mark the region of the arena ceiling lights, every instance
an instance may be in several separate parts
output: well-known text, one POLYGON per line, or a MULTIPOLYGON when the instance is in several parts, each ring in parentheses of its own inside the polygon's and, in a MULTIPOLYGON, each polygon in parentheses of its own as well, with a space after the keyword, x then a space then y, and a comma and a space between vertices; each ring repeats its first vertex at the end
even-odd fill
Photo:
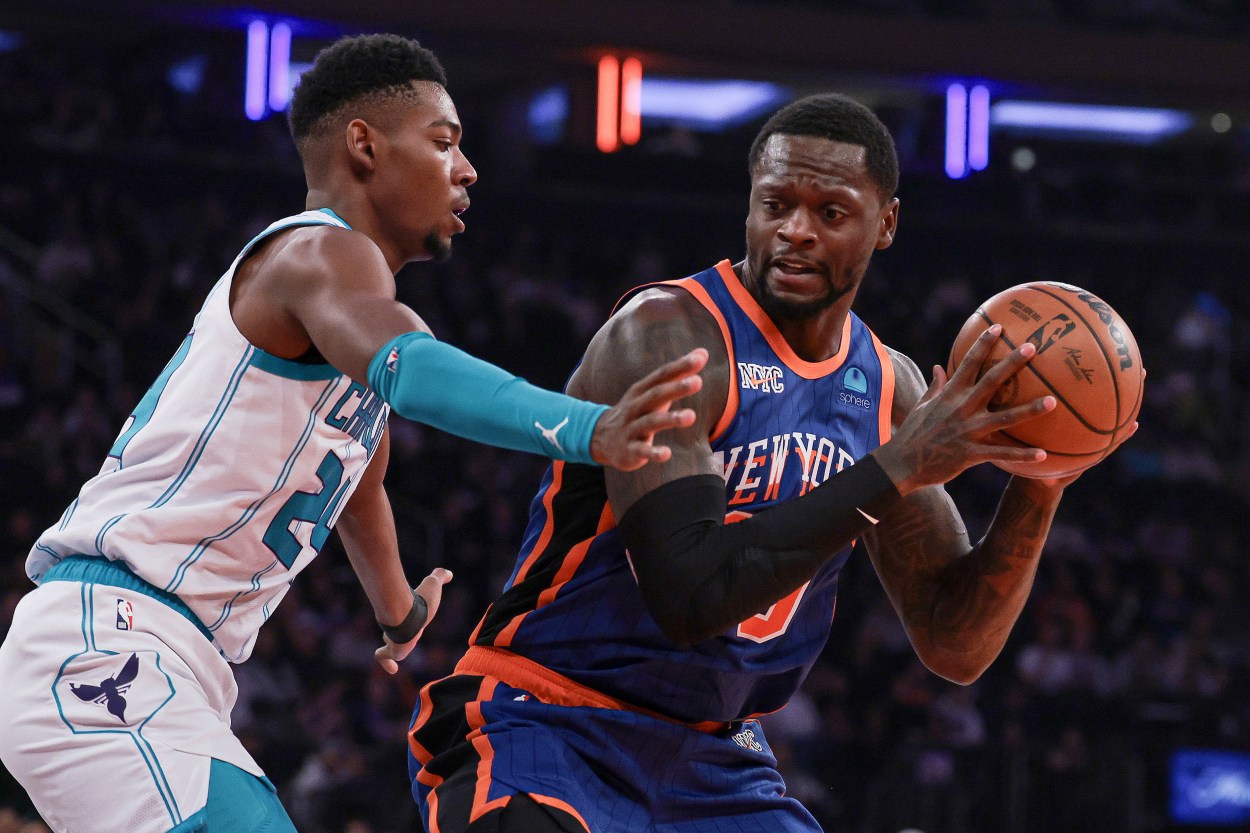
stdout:
POLYGON ((1140 143, 1150 143, 1166 139, 1190 129, 1194 124, 1194 117, 1186 112, 1170 109, 1045 102, 1019 100, 1001 100, 990 106, 990 127, 1047 136, 1140 143))
POLYGON ((1171 109, 1004 99, 992 103, 989 88, 983 85, 969 87, 962 83, 950 83, 946 91, 945 171, 950 178, 959 179, 988 166, 991 130, 1009 132, 1018 137, 1029 136, 1076 140, 1148 144, 1164 140, 1189 130, 1196 121, 1190 113, 1171 109))
MULTIPOLYGON (((674 126, 703 131, 718 132, 736 126, 774 109, 791 98, 789 91, 773 83, 730 79, 698 79, 674 77, 644 77, 642 65, 638 58, 607 55, 598 61, 596 144, 603 153, 612 153, 624 145, 635 145, 641 137, 643 118, 652 124, 674 126)), ((543 108, 551 111, 551 102, 544 99, 543 108)), ((531 123, 536 111, 531 107, 531 123)))

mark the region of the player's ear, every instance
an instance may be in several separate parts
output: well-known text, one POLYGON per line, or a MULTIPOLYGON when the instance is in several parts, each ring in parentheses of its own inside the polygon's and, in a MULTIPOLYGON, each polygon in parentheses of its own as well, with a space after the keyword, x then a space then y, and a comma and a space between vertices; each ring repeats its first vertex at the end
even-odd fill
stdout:
POLYGON ((875 248, 881 250, 888 248, 892 243, 896 232, 899 207, 899 198, 893 197, 885 203, 882 209, 879 222, 878 235, 875 248))
POLYGON ((353 119, 346 126, 344 136, 349 157, 353 170, 359 173, 373 170, 376 163, 375 145, 378 138, 377 131, 362 119, 353 119))

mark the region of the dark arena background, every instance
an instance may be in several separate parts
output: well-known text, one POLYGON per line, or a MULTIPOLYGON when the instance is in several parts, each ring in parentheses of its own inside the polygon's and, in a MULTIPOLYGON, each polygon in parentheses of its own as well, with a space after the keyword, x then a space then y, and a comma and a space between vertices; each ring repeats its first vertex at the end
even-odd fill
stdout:
MULTIPOLYGON (((961 689, 919 666, 865 556, 851 558, 827 651, 793 704, 764 720, 788 784, 830 833, 1146 833, 1250 829, 1250 338, 1250 7, 1240 0, 757 0, 367 2, 165 3, 4 0, 0 17, 0 632, 30 585, 22 568, 27 549, 98 467, 127 414, 181 341, 206 291, 256 230, 303 207, 304 184, 282 112, 301 67, 337 35, 384 30, 418 38, 444 61, 479 181, 451 262, 404 268, 399 293, 445 339, 548 388, 560 386, 617 297, 635 283, 683 276, 743 253, 747 147, 766 114, 796 96, 824 89, 851 93, 877 111, 895 134, 902 167, 899 239, 874 259, 856 308, 884 340, 931 368, 981 299, 1025 280, 1064 280, 1097 292, 1133 326, 1149 373, 1139 435, 1067 492, 1029 602, 1004 652, 979 682, 961 689), (600 74, 625 78, 622 101, 600 92, 600 74)), ((334 538, 264 627, 252 660, 236 668, 240 694, 232 723, 305 833, 395 833, 420 829, 405 775, 405 732, 418 686, 449 671, 482 611, 507 577, 544 460, 473 445, 395 417, 388 485, 411 578, 444 564, 457 574, 420 648, 392 679, 373 664, 380 633, 334 538)), ((986 527, 1005 474, 982 466, 950 485, 975 537, 986 527)), ((21 788, 0 770, 0 833, 44 831, 21 788)))

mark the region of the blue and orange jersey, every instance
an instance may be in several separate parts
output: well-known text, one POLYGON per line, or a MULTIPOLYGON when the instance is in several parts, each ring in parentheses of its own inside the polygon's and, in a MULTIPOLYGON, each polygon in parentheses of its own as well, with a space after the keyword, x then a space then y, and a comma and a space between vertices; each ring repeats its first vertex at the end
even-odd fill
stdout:
MULTIPOLYGON (((490 607, 471 639, 470 656, 498 653, 482 649, 502 649, 528 660, 525 667, 546 669, 612 700, 688 723, 729 722, 783 708, 807 674, 826 641, 834 613, 840 571, 852 552, 849 546, 824 565, 807 585, 712 640, 684 650, 667 639, 646 609, 608 503, 602 469, 556 462, 549 468, 532 503, 529 522, 515 568, 500 598, 490 607)), ((725 261, 701 273, 669 284, 691 293, 719 323, 733 372, 726 409, 711 434, 711 447, 725 477, 727 522, 742 518, 808 492, 888 439, 894 386, 893 366, 884 347, 858 316, 848 314, 836 356, 812 363, 798 357, 725 261)))

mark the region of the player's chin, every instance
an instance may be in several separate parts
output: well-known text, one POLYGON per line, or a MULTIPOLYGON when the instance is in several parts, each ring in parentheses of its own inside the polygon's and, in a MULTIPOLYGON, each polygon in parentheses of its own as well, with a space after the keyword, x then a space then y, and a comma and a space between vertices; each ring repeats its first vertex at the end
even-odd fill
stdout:
POLYGON ((446 262, 451 257, 452 249, 451 237, 443 235, 436 231, 432 231, 423 240, 423 250, 428 260, 438 263, 446 262))

